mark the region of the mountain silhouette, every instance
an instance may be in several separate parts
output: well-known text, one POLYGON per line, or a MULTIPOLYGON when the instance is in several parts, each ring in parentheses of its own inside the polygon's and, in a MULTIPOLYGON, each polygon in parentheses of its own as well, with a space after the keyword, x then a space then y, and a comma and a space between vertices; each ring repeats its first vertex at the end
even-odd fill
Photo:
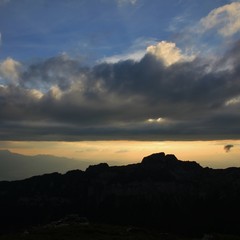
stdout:
POLYGON ((222 233, 240 234, 240 168, 219 169, 203 168, 196 162, 178 160, 173 154, 157 153, 146 157, 139 163, 122 166, 110 166, 106 163, 89 166, 85 171, 77 170, 70 171, 65 174, 53 173, 33 177, 20 181, 0 182, 0 206, 2 231, 10 231, 24 228, 31 225, 44 224, 66 217, 70 214, 74 214, 89 220, 89 222, 104 223, 122 225, 151 227, 163 232, 172 232, 188 234, 193 234, 217 232, 222 233))

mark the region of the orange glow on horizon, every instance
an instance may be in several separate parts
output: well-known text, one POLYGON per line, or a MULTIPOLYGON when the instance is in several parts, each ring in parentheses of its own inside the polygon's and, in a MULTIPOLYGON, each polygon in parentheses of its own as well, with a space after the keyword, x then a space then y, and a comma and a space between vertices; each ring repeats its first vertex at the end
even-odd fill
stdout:
POLYGON ((174 154, 178 159, 196 161, 203 166, 206 166, 218 168, 222 168, 234 166, 240 167, 240 140, 220 140, 218 141, 162 141, 158 142, 144 141, 92 141, 70 142, 32 142, 34 141, 26 142, 19 142, 15 141, 1 142, 1 149, 7 149, 13 152, 25 155, 30 155, 45 154, 65 157, 99 163, 100 162, 108 162, 113 165, 135 163, 141 161, 143 157, 157 152, 164 152, 167 154, 174 154), (234 145, 230 152, 226 153, 224 150, 224 146, 228 144, 234 145))

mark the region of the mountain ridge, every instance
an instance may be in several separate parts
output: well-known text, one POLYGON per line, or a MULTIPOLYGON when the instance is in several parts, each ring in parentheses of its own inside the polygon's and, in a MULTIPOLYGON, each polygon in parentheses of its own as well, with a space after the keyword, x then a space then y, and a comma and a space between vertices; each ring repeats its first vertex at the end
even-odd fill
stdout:
POLYGON ((71 170, 65 174, 53 173, 33 177, 19 181, 5 182, 0 182, 0 210, 2 217, 1 224, 5 230, 23 228, 30 225, 45 224, 64 217, 70 214, 75 214, 88 219, 92 222, 122 225, 153 227, 163 232, 198 233, 207 233, 215 232, 240 234, 240 216, 240 168, 218 169, 204 168, 194 161, 180 161, 172 154, 165 154, 161 152, 143 158, 141 162, 122 166, 109 166, 106 162, 89 166, 85 171, 79 170, 71 170))
POLYGON ((8 181, 19 180, 34 176, 35 175, 40 175, 48 172, 49 173, 57 171, 58 172, 64 173, 69 170, 77 168, 84 170, 88 167, 89 163, 88 161, 83 161, 71 158, 61 157, 45 154, 40 154, 31 156, 27 155, 24 155, 7 150, 0 150, 0 181, 8 181))

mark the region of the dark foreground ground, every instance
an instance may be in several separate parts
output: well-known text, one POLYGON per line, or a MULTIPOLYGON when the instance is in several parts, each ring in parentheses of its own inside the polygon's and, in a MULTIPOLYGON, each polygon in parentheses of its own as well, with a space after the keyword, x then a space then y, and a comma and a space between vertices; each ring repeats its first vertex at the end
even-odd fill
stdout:
POLYGON ((236 237, 232 238, 232 234, 240 237, 240 168, 216 169, 204 168, 195 162, 178 160, 173 154, 156 153, 146 157, 140 163, 111 167, 104 163, 89 167, 84 171, 76 170, 70 171, 65 174, 54 173, 37 176, 20 181, 0 182, 0 235, 23 232, 28 229, 25 235, 19 234, 4 238, 7 239, 122 239, 142 239, 146 240, 157 239, 163 240, 182 239, 174 236, 187 236, 191 239, 201 239, 205 236, 203 240, 222 239, 240 239, 236 237), (120 227, 109 227, 111 226, 135 226, 131 229, 120 227), (101 222, 101 226, 93 224, 101 222), (32 226, 48 226, 35 228, 32 226), (146 231, 142 229, 156 229, 146 231))
POLYGON ((146 229, 142 228, 138 228, 118 226, 91 224, 87 225, 75 224, 67 225, 63 224, 58 226, 49 224, 51 225, 42 226, 33 228, 30 230, 25 230, 24 232, 0 236, 0 240, 65 240, 240 240, 240 236, 228 235, 211 234, 211 235, 206 234, 201 236, 195 237, 187 236, 182 236, 164 233, 160 233, 155 230, 146 229))

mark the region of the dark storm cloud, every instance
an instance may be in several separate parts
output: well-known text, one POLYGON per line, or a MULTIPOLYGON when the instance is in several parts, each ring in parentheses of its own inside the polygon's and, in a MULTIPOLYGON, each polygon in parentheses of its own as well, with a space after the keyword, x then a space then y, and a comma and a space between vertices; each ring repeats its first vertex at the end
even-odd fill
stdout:
POLYGON ((59 88, 63 90, 68 88, 72 83, 76 81, 76 77, 80 78, 80 75, 87 71, 87 68, 80 65, 80 63, 69 58, 64 54, 59 56, 51 58, 45 61, 35 64, 31 65, 27 70, 28 71, 23 72, 21 77, 20 84, 25 87, 36 88, 36 87, 44 89, 49 89, 53 84, 58 85, 59 88))
POLYGON ((85 67, 79 62, 63 56, 53 58, 41 63, 30 66, 22 73, 18 85, 0 86, 0 135, 2 140, 74 140, 124 139, 147 140, 200 140, 231 138, 235 139, 239 138, 240 130, 239 126, 240 116, 239 112, 240 98, 240 47, 238 42, 223 58, 215 61, 197 58, 190 62, 179 62, 167 67, 153 55, 146 54, 140 62, 129 61, 122 61, 114 64, 102 63, 90 68, 85 67))

